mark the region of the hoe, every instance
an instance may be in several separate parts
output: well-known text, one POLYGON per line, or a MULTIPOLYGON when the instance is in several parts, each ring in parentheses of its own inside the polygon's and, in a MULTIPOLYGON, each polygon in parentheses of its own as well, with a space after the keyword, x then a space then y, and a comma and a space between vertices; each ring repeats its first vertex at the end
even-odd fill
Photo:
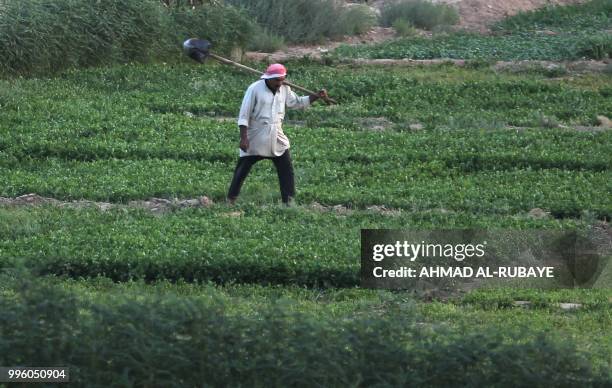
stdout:
MULTIPOLYGON (((190 38, 183 43, 183 49, 185 54, 197 62, 202 63, 208 57, 212 58, 224 64, 228 64, 255 74, 262 75, 263 73, 257 70, 219 56, 211 52, 210 53, 211 44, 209 41, 195 38, 190 38)), ((284 80, 284 84, 285 84, 297 90, 310 94, 316 94, 315 92, 294 84, 284 80)), ((326 98, 325 102, 329 105, 338 103, 330 98, 326 98)))

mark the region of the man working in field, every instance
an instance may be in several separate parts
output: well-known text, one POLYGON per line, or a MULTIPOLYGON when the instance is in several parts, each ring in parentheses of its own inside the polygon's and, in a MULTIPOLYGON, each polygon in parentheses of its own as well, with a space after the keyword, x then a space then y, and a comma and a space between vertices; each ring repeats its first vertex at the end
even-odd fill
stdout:
POLYGON ((276 168, 279 180, 282 202, 289 205, 295 195, 294 173, 289 152, 290 142, 282 129, 282 123, 285 112, 285 106, 293 109, 304 109, 318 99, 327 97, 327 93, 324 89, 315 94, 299 97, 288 86, 283 84, 287 73, 286 68, 280 64, 271 64, 260 79, 249 86, 244 96, 239 114, 238 123, 240 130, 240 157, 235 170, 228 194, 228 200, 230 204, 234 203, 239 195, 242 184, 255 163, 263 159, 271 159, 276 168))

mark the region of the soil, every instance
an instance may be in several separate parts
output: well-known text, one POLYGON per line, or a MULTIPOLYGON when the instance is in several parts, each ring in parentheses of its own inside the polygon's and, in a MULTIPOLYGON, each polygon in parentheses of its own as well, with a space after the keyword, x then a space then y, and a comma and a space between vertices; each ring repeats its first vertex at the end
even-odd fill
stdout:
POLYGON ((147 209, 155 213, 162 213, 176 209, 212 206, 213 202, 210 198, 203 196, 192 199, 173 199, 153 198, 146 200, 131 201, 126 205, 104 202, 98 202, 86 200, 70 201, 62 201, 57 199, 45 197, 32 193, 13 198, 0 197, 0 206, 40 206, 47 205, 59 207, 76 208, 83 208, 90 207, 105 211, 114 208, 126 207, 147 209))
MULTIPOLYGON (((489 26, 495 22, 518 13, 552 5, 565 5, 582 3, 586 0, 506 0, 502 1, 496 0, 430 0, 435 3, 446 3, 456 8, 460 16, 460 20, 457 28, 486 34, 490 32, 489 26)), ((353 45, 358 44, 370 44, 377 43, 394 38, 395 34, 393 28, 386 28, 377 26, 366 33, 359 36, 349 36, 340 41, 329 41, 321 45, 297 45, 288 47, 284 50, 272 53, 248 52, 243 55, 246 59, 269 62, 282 62, 292 58, 310 57, 314 59, 320 59, 321 55, 334 49, 343 44, 353 45)), ((381 9, 388 0, 371 0, 366 2, 375 12, 379 13, 381 9)), ((420 31, 420 35, 432 35, 426 31, 420 31)), ((351 6, 352 2, 347 2, 347 6, 351 6)))

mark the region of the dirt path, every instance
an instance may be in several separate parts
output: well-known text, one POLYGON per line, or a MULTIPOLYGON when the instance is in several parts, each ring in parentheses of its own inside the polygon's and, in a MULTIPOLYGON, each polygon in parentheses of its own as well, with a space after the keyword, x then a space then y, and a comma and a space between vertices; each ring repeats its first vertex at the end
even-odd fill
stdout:
MULTIPOLYGON (((130 201, 126 204, 85 200, 64 201, 32 193, 12 198, 4 197, 0 197, 0 207, 5 206, 19 207, 20 206, 53 206, 57 207, 78 209, 83 208, 96 208, 102 211, 106 211, 115 208, 137 208, 149 210, 154 213, 162 214, 174 210, 189 208, 203 208, 213 206, 213 200, 206 196, 188 199, 179 199, 151 198, 147 200, 140 200, 130 201)), ((354 210, 342 205, 337 205, 325 206, 313 201, 313 203, 301 205, 301 207, 317 212, 332 212, 340 214, 349 214, 354 210)), ((401 210, 389 208, 383 205, 370 205, 365 210, 391 216, 397 216, 402 214, 401 210)), ((240 216, 244 213, 240 211, 234 211, 227 214, 230 216, 240 216)))

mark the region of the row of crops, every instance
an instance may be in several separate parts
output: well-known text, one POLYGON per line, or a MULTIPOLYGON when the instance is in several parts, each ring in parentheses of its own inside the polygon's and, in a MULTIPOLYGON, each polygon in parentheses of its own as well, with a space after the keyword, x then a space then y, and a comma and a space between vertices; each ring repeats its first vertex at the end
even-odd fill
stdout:
POLYGON ((116 385, 197 386, 203 381, 212 386, 222 386, 228 383, 258 386, 366 385, 370 384, 424 386, 474 385, 509 386, 518 382, 536 386, 557 385, 606 386, 609 382, 606 360, 610 350, 606 323, 609 319, 608 293, 592 291, 588 293, 523 292, 520 296, 538 302, 540 307, 527 311, 495 307, 498 302, 514 296, 503 292, 474 294, 462 303, 415 304, 407 296, 356 289, 320 291, 290 287, 280 288, 237 285, 224 288, 208 285, 130 283, 117 285, 104 280, 60 282, 56 279, 37 279, 36 283, 19 282, 9 289, 5 277, 0 288, 1 323, 3 340, 0 344, 2 361, 10 364, 69 365, 72 384, 92 386, 116 385), (584 300, 588 309, 577 313, 559 313, 554 310, 555 300, 566 300, 567 296, 584 300))
POLYGON ((85 209, 28 208, 17 211, 3 211, 0 215, 5 223, 13 219, 18 225, 3 228, 4 241, 0 243, 3 267, 11 267, 21 262, 45 274, 64 275, 77 278, 104 276, 119 281, 136 279, 157 280, 213 281, 221 285, 229 282, 338 287, 353 287, 359 285, 359 228, 435 228, 441 225, 451 228, 483 227, 545 228, 574 227, 581 223, 575 220, 532 220, 526 216, 500 218, 442 211, 405 212, 390 216, 367 210, 342 214, 305 207, 290 209, 274 206, 244 205, 238 215, 222 204, 207 209, 177 211, 160 217, 147 211, 126 208, 103 212, 95 208, 85 209))
MULTIPOLYGON (((318 73, 316 67, 299 65, 291 68, 300 82, 330 84, 343 104, 334 109, 319 105, 306 112, 290 112, 287 131, 294 142, 293 149, 300 201, 364 209, 372 205, 422 211, 441 208, 461 212, 515 215, 540 206, 559 218, 577 218, 587 211, 600 218, 610 216, 610 133, 591 126, 598 115, 612 116, 608 84, 590 76, 558 82, 537 74, 507 75, 487 71, 450 69, 443 66, 434 70, 394 71, 359 69, 350 73, 332 68, 318 73), (558 118, 558 127, 525 121, 520 117, 539 115, 558 118), (362 124, 370 118, 389 117, 387 128, 372 129, 362 124), (467 113, 484 121, 454 129, 448 122, 460 122, 467 113), (486 117, 509 118, 506 123, 488 124, 486 117), (424 130, 411 131, 409 123, 424 123, 424 130)), ((0 147, 0 195, 12 197, 32 192, 61 199, 90 199, 116 202, 153 197, 193 197, 205 194, 217 201, 223 200, 237 155, 235 122, 229 114, 239 106, 242 89, 252 81, 243 75, 224 73, 220 67, 154 66, 126 66, 111 69, 65 74, 62 78, 4 82, 7 91, 0 100, 3 108, 0 147), (201 85, 197 82, 227 84, 221 89, 201 85)), ((264 165, 254 171, 245 189, 245 199, 267 202, 276 194, 272 167, 264 165)))

